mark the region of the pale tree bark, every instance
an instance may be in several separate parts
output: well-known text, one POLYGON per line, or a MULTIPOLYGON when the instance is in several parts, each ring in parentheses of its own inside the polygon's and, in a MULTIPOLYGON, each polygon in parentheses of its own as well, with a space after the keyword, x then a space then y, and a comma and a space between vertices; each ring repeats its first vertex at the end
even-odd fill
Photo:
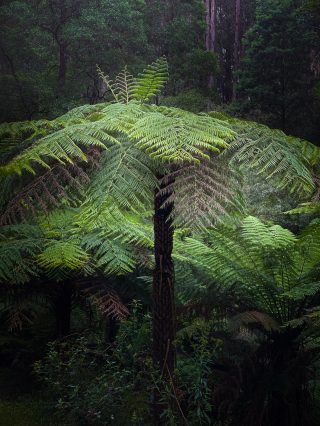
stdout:
MULTIPOLYGON (((205 44, 206 50, 214 53, 216 49, 216 27, 217 9, 217 5, 216 0, 205 0, 206 12, 206 25, 205 44)), ((214 82, 214 78, 211 74, 208 79, 208 89, 212 89, 214 82)))
MULTIPOLYGON (((238 70, 240 66, 241 50, 241 33, 240 35, 241 29, 241 0, 236 0, 235 9, 235 28, 234 49, 234 70, 233 68, 234 73, 238 70)), ((235 100, 236 94, 236 92, 237 78, 234 74, 233 83, 233 97, 235 100)))

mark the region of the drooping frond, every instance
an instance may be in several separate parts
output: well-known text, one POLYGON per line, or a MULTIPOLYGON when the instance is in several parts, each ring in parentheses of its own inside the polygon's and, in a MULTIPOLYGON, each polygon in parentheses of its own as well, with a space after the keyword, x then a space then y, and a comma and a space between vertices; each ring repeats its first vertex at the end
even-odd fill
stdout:
POLYGON ((202 281, 209 291, 211 285, 219 286, 226 289, 233 289, 234 293, 242 292, 242 299, 247 298, 248 306, 256 307, 278 319, 282 323, 286 322, 292 313, 294 306, 289 307, 288 303, 293 300, 303 304, 305 299, 312 295, 319 294, 320 289, 319 282, 320 252, 319 243, 319 225, 317 221, 311 224, 298 238, 288 230, 276 225, 267 225, 255 218, 249 217, 243 220, 241 227, 237 228, 231 228, 221 225, 215 229, 211 229, 201 235, 196 235, 192 238, 183 236, 175 241, 175 249, 174 256, 177 262, 181 262, 192 267, 191 271, 195 277, 203 276, 202 281))
POLYGON ((64 269, 64 268, 72 270, 80 269, 84 267, 87 263, 89 259, 88 254, 80 246, 80 242, 78 239, 60 240, 54 240, 54 239, 46 244, 44 249, 37 257, 38 264, 42 267, 48 269, 64 269))
POLYGON ((300 141, 288 136, 280 130, 269 128, 251 121, 240 120, 214 113, 209 113, 210 116, 215 117, 224 118, 231 126, 237 135, 236 139, 231 143, 228 149, 225 153, 230 159, 232 165, 251 169, 271 180, 276 185, 281 188, 289 188, 290 192, 312 193, 315 188, 310 168, 320 155, 316 153, 311 154, 298 145, 300 141))
POLYGON ((63 165, 72 164, 74 159, 82 161, 86 161, 87 157, 84 152, 80 147, 97 147, 101 149, 105 149, 107 145, 115 144, 114 138, 95 126, 94 122, 88 122, 84 124, 75 124, 57 131, 49 134, 37 140, 28 148, 23 151, 15 157, 7 164, 0 167, 0 174, 5 175, 13 173, 21 174, 23 170, 25 170, 35 174, 35 165, 37 164, 46 168, 50 168, 50 161, 58 162, 63 165))
POLYGON ((135 257, 131 247, 126 244, 122 244, 120 241, 104 238, 98 230, 96 232, 92 232, 84 236, 82 243, 86 250, 91 252, 97 267, 104 271, 108 275, 123 275, 133 271, 135 264, 135 257))
MULTIPOLYGON (((87 201, 83 207, 80 220, 88 223, 99 220, 99 215, 103 215, 103 211, 110 211, 114 208, 118 207, 133 210, 146 210, 150 205, 153 195, 154 190, 158 183, 153 170, 153 165, 147 155, 137 149, 128 141, 118 145, 114 146, 104 153, 101 159, 101 168, 93 178, 87 197, 87 201)), ((119 213, 119 210, 115 210, 114 213, 119 213)))
POLYGON ((302 273, 319 264, 320 264, 320 220, 316 219, 309 224, 302 232, 300 236, 299 235, 298 247, 304 260, 303 265, 302 273))
POLYGON ((131 90, 132 98, 142 102, 146 102, 156 95, 162 90, 168 79, 168 66, 167 61, 165 57, 161 57, 146 68, 135 80, 131 90))
POLYGON ((164 181, 166 184, 159 194, 168 193, 168 197, 166 203, 172 203, 174 223, 179 226, 199 226, 201 227, 210 226, 214 223, 224 220, 229 213, 241 210, 241 199, 238 188, 240 176, 234 173, 222 159, 216 157, 209 161, 203 161, 199 164, 187 164, 166 175, 164 181))
POLYGON ((36 209, 40 209, 47 212, 49 208, 57 207, 62 199, 66 202, 73 202, 73 193, 82 189, 84 184, 89 182, 89 178, 86 172, 78 164, 73 164, 62 167, 60 164, 55 164, 51 169, 40 175, 19 191, 17 195, 10 200, 0 218, 0 224, 14 223, 19 221, 23 221, 31 212, 34 217, 36 214, 36 209))
POLYGON ((12 226, 2 226, 0 233, 0 282, 4 283, 7 282, 14 284, 26 283, 32 277, 37 276, 39 269, 35 263, 34 258, 41 250, 41 232, 38 227, 29 225, 16 225, 12 226))
POLYGON ((50 291, 45 282, 41 282, 36 280, 33 280, 32 286, 22 285, 15 285, 11 282, 1 286, 1 290, 2 306, 0 310, 1 318, 6 324, 9 331, 21 330, 24 326, 33 324, 46 307, 47 309, 50 304, 50 291))
POLYGON ((77 285, 80 289, 83 294, 89 299, 91 303, 97 306, 104 316, 109 317, 115 318, 121 320, 125 318, 130 314, 127 308, 122 302, 118 294, 106 280, 92 279, 89 281, 83 280, 77 283, 77 285))

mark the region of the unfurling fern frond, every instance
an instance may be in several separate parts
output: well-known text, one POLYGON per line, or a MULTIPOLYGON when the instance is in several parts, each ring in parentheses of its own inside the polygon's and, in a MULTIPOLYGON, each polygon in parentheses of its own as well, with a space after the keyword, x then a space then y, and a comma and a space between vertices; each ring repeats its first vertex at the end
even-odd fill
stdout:
POLYGON ((115 101, 118 103, 128 104, 131 99, 134 85, 134 80, 132 75, 128 71, 126 67, 117 75, 115 81, 111 80, 109 76, 103 73, 99 66, 97 66, 98 75, 99 75, 103 82, 110 91, 115 101))
POLYGON ((134 99, 142 102, 146 102, 156 95, 162 90, 168 79, 168 66, 167 61, 165 57, 161 57, 150 65, 135 79, 134 84, 131 91, 133 100, 134 99))

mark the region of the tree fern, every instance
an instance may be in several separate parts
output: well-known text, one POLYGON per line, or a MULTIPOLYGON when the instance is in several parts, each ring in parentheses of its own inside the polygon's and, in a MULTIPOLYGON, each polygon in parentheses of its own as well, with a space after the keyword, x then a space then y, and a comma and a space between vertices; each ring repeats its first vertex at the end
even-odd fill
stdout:
POLYGON ((318 222, 312 223, 297 239, 291 232, 276 225, 267 226, 255 218, 250 217, 245 219, 239 229, 230 229, 223 227, 211 230, 201 236, 194 238, 187 237, 177 241, 176 246, 175 258, 180 262, 193 265, 195 275, 199 269, 204 275, 204 281, 210 286, 222 285, 226 288, 233 288, 233 291, 247 293, 246 298, 252 301, 252 306, 258 307, 283 323, 287 321, 293 313, 292 308, 288 299, 299 301, 298 306, 303 306, 307 298, 318 293, 320 289, 318 283, 320 260, 320 250, 318 240, 319 226, 318 222))

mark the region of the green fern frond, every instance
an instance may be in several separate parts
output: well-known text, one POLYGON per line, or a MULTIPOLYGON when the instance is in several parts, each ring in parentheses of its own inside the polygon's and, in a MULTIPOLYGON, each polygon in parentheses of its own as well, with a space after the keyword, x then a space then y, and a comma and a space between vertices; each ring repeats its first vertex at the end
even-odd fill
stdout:
POLYGON ((161 57, 150 65, 136 78, 132 87, 131 92, 132 98, 141 102, 146 102, 158 94, 162 90, 168 79, 168 66, 167 61, 165 57, 161 57))
POLYGON ((304 260, 303 264, 303 268, 301 271, 301 273, 315 266, 320 263, 320 220, 317 219, 313 221, 304 229, 299 237, 298 244, 298 248, 304 260))
POLYGON ((315 214, 320 214, 320 202, 309 202, 305 203, 302 203, 297 207, 288 211, 284 212, 283 214, 293 215, 308 214, 312 215, 315 214))
POLYGON ((238 189, 239 175, 232 172, 232 171, 223 160, 217 157, 210 161, 203 161, 199 164, 188 164, 181 167, 177 170, 166 175, 164 182, 169 182, 159 194, 168 193, 166 204, 172 203, 173 207, 172 215, 176 226, 197 227, 202 227, 211 226, 215 223, 226 220, 226 217, 232 212, 239 212, 242 208, 241 198, 238 189))
POLYGON ((191 265, 193 269, 192 275, 197 278, 200 272, 204 277, 203 281, 208 291, 213 282, 225 289, 232 288, 235 293, 243 291, 248 301, 252 300, 254 306, 278 319, 281 323, 285 323, 294 310, 294 306, 288 305, 288 298, 295 302, 302 301, 307 297, 318 293, 318 277, 320 261, 319 224, 317 220, 304 230, 301 236, 297 237, 287 230, 277 225, 267 225, 255 218, 249 217, 244 219, 240 228, 232 228, 221 225, 214 229, 208 229, 205 233, 196 235, 192 237, 176 237, 174 256, 177 262, 187 266, 191 265))
MULTIPOLYGON (((226 121, 237 134, 237 138, 233 142, 225 153, 230 159, 232 165, 255 170, 259 174, 264 176, 268 179, 272 179, 272 183, 281 188, 289 188, 291 192, 312 193, 315 187, 310 168, 318 156, 314 151, 311 155, 311 149, 304 149, 299 145, 300 139, 289 137, 279 130, 275 129, 271 129, 266 126, 253 122, 244 120, 240 120, 225 116, 218 115, 219 119, 225 119, 226 121)), ((217 113, 209 113, 210 116, 216 117, 217 113)))
POLYGON ((54 122, 60 124, 64 127, 67 125, 80 124, 85 120, 94 121, 96 115, 107 105, 104 103, 99 103, 97 104, 88 104, 73 108, 71 110, 55 119, 54 122))
POLYGON ((0 283, 6 283, 19 284, 27 282, 33 277, 39 275, 39 269, 33 259, 41 250, 41 232, 37 226, 25 225, 14 225, 12 226, 2 226, 0 233, 0 283))
POLYGON ((150 204, 153 197, 153 193, 158 184, 153 168, 154 166, 146 155, 138 150, 129 142, 124 142, 120 145, 115 146, 105 152, 101 159, 101 170, 93 177, 91 187, 88 192, 88 200, 84 205, 79 221, 90 223, 97 221, 99 217, 105 210, 109 211, 111 206, 115 206, 126 209, 142 211, 146 210, 150 204))
POLYGON ((250 216, 243 220, 242 227, 242 235, 245 243, 251 247, 260 248, 267 250, 275 250, 288 249, 292 248, 296 241, 295 235, 288 230, 278 225, 268 226, 263 223, 257 218, 250 216))
POLYGON ((193 114, 176 109, 160 107, 151 109, 149 113, 144 116, 135 123, 129 135, 130 138, 136 141, 136 147, 146 152, 151 158, 162 161, 178 163, 185 162, 189 162, 200 163, 201 159, 210 159, 210 152, 218 153, 228 146, 227 140, 231 140, 235 136, 234 132, 218 120, 213 120, 206 116, 193 114))
POLYGON ((83 238, 82 244, 86 250, 90 250, 93 254, 97 267, 102 269, 107 275, 122 275, 133 271, 135 264, 134 254, 128 246, 117 241, 101 238, 98 233, 91 233, 83 238))
POLYGON ((60 240, 53 240, 48 242, 45 247, 43 251, 37 257, 38 264, 42 267, 48 269, 64 269, 64 268, 72 270, 80 269, 84 267, 89 260, 89 256, 80 246, 80 241, 75 239, 73 240, 71 239, 66 241, 60 240))
POLYGON ((0 167, 0 174, 4 175, 12 173, 16 173, 20 174, 25 170, 35 174, 34 164, 38 164, 46 168, 50 168, 48 159, 64 164, 73 163, 73 159, 85 161, 88 159, 79 145, 86 147, 98 147, 102 149, 106 149, 106 144, 114 144, 114 139, 106 133, 95 127, 94 123, 88 123, 86 124, 78 124, 59 130, 40 139, 5 165, 0 167))

